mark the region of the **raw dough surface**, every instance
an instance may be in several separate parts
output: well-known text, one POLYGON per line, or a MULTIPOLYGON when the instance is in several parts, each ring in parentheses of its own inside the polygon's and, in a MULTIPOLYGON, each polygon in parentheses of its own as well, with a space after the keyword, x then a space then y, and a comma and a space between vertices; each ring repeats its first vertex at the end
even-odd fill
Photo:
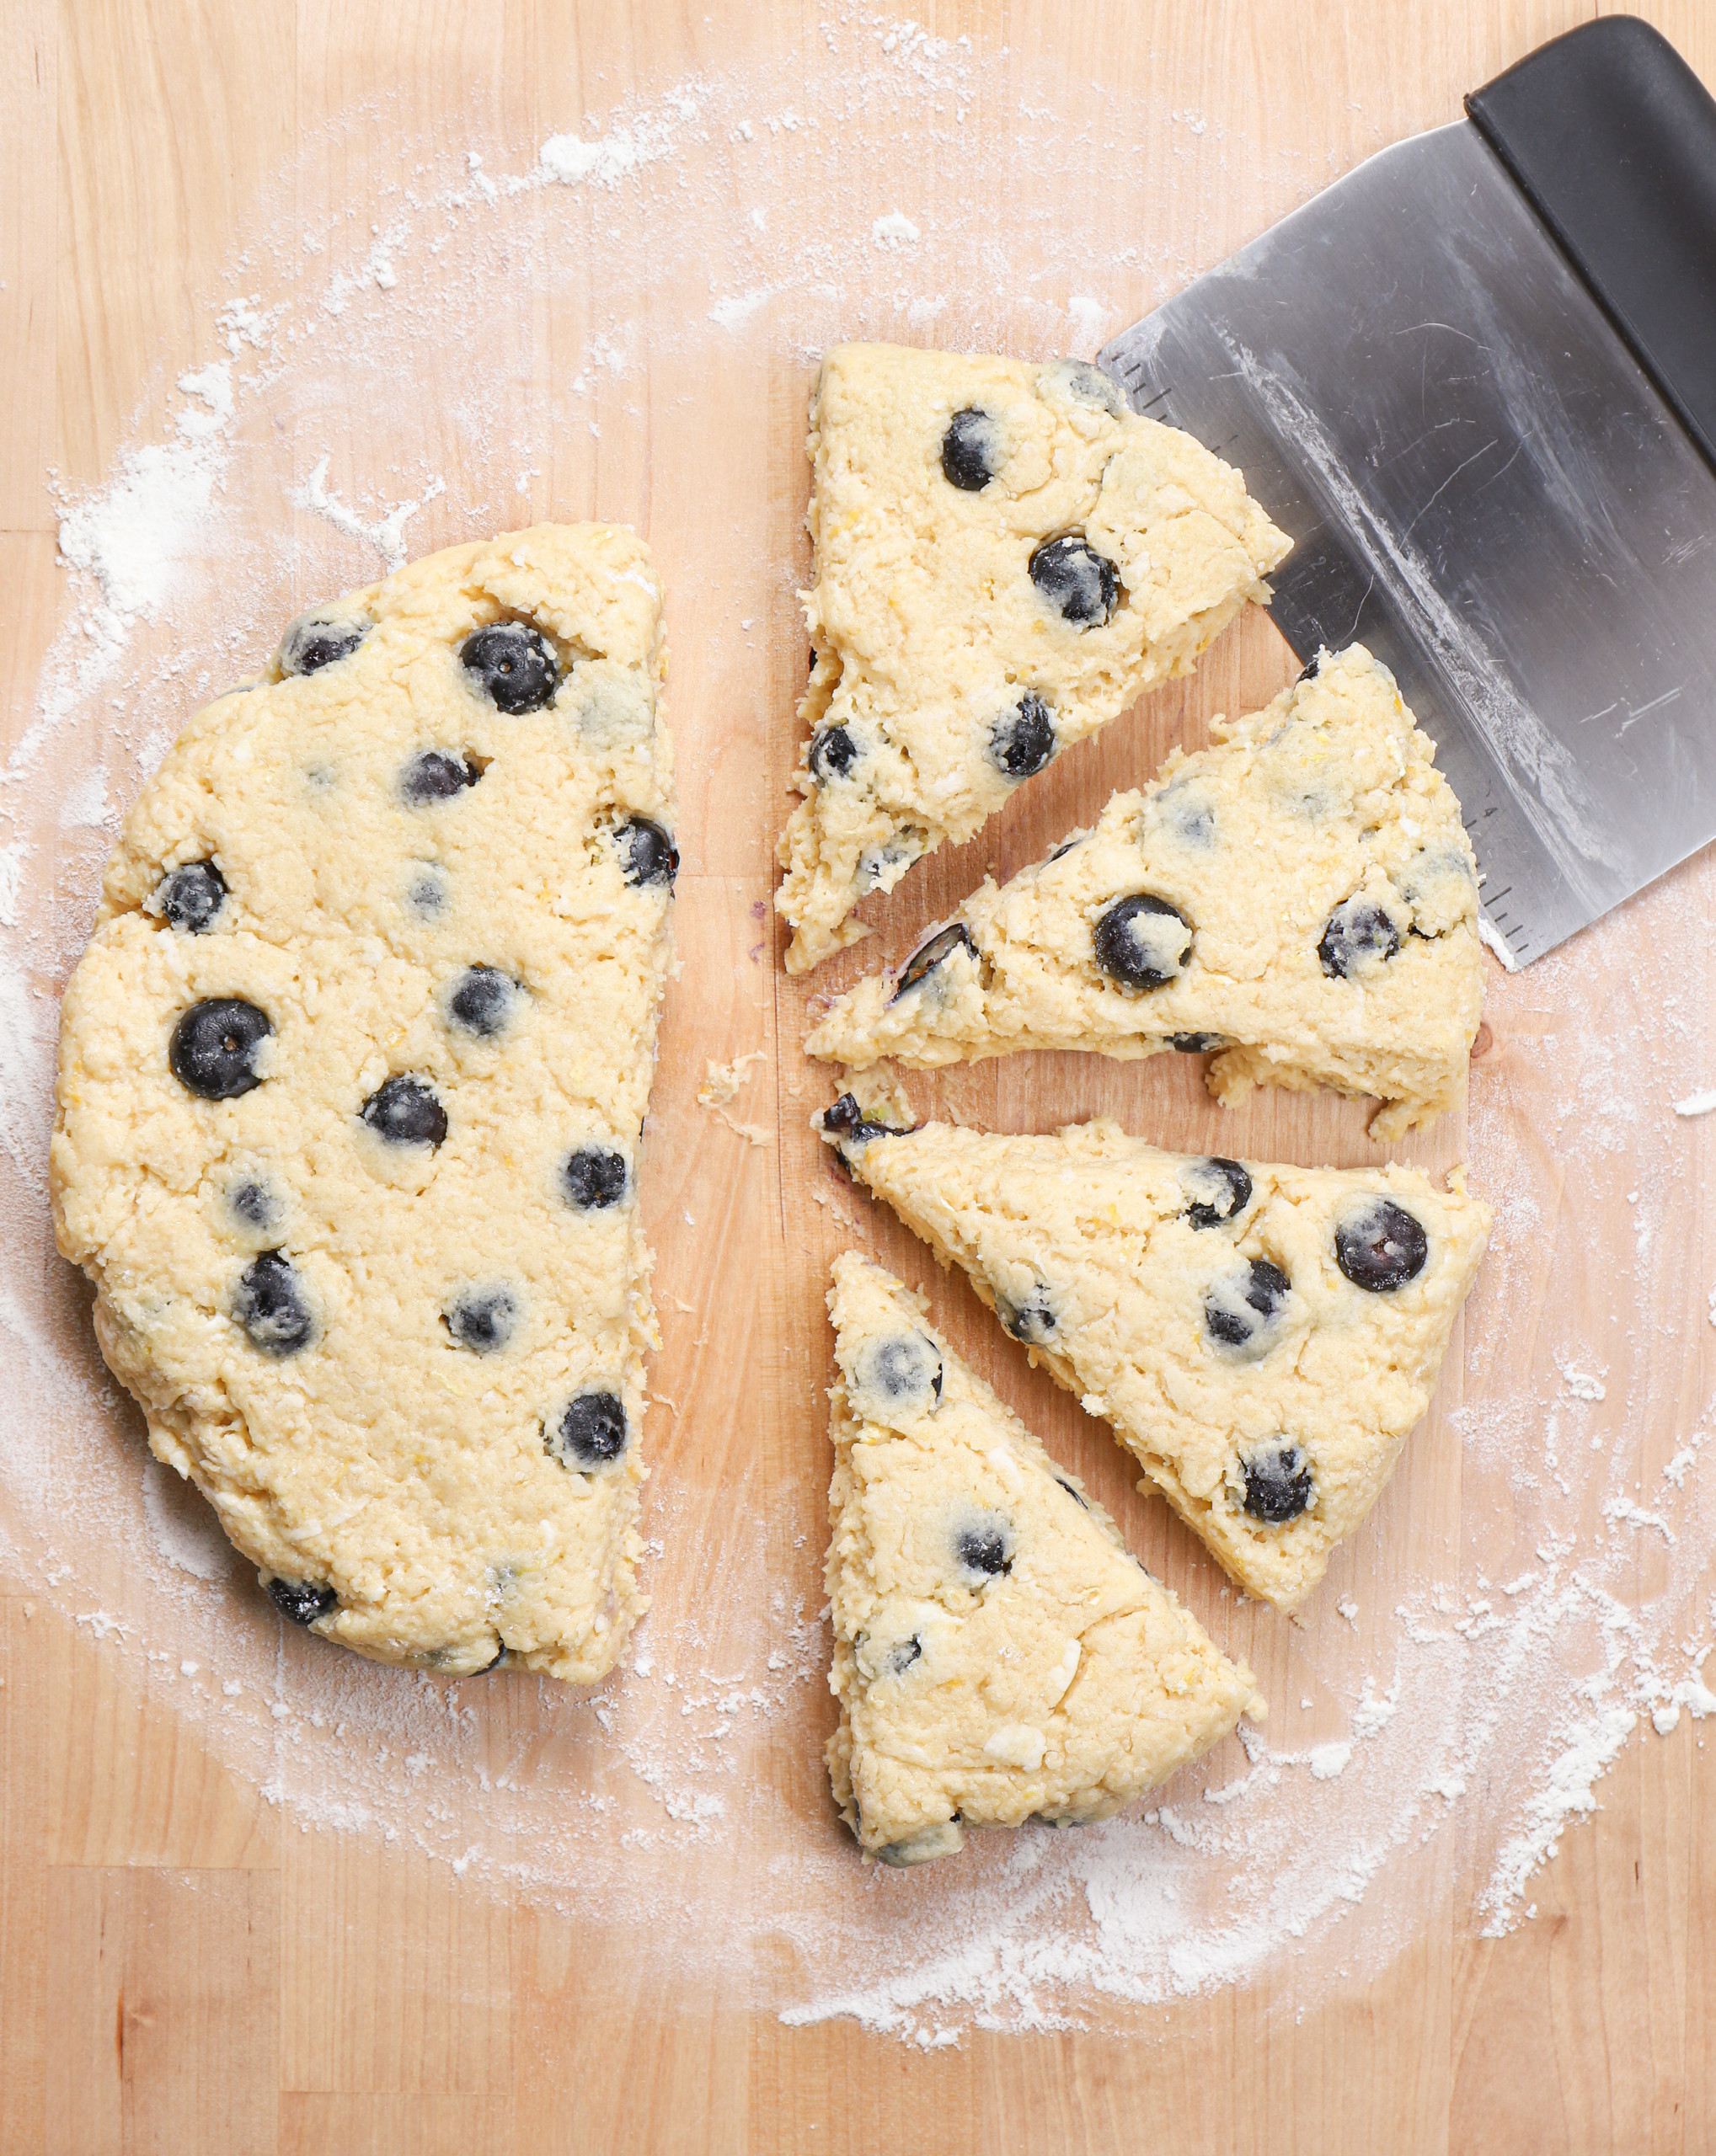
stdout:
POLYGON ((937 1123, 890 1135, 874 1121, 855 1122, 850 1095, 822 1123, 850 1169, 948 1263, 958 1262, 1008 1330, 1133 1452, 1152 1483, 1247 1591, 1285 1609, 1299 1604, 1323 1576, 1332 1547, 1356 1531, 1385 1485, 1408 1434, 1425 1412, 1452 1326, 1487 1242, 1491 1214, 1451 1172, 1446 1193, 1408 1168, 1339 1171, 1203 1160, 1157 1150, 1104 1119, 1045 1136, 994 1136, 937 1123))
POLYGON ((1175 751, 1152 786, 1112 797, 1095 825, 999 886, 990 879, 895 973, 868 978, 834 1003, 807 1042, 810 1054, 861 1069, 885 1056, 924 1068, 1030 1049, 1085 1049, 1131 1059, 1173 1049, 1215 1053, 1207 1082, 1230 1105, 1259 1084, 1380 1097, 1372 1134, 1385 1142, 1463 1104, 1482 986, 1475 864, 1457 803, 1388 671, 1357 645, 1331 656, 1259 713, 1211 728, 1218 745, 1189 757, 1175 751))
POLYGON ((794 928, 787 969, 799 973, 869 931, 848 916, 866 891, 890 889, 914 860, 945 841, 965 840, 1059 749, 1094 731, 1169 675, 1182 675, 1244 603, 1267 600, 1265 577, 1290 545, 1245 492, 1242 476, 1183 432, 1129 413, 1113 384, 1093 367, 853 344, 826 353, 810 413, 812 587, 804 598, 815 660, 799 713, 809 728, 795 783, 803 795, 780 837, 778 909, 794 928))
POLYGON ((644 1348, 655 1341, 634 1174, 670 941, 671 765, 658 705, 666 672, 659 585, 644 543, 623 529, 545 526, 436 555, 291 625, 266 681, 227 693, 193 718, 127 817, 94 933, 63 1002, 52 1181, 60 1248, 90 1273, 103 1353, 146 1409, 152 1449, 200 1488, 288 1614, 371 1657, 467 1673, 509 1659, 571 1680, 595 1681, 610 1668, 642 1604, 635 1580, 644 1348), (217 1025, 205 1048, 246 1090, 207 1098, 184 1083, 169 1059, 191 1006, 228 997, 255 1007, 273 1030, 250 1047, 217 1025))
POLYGON ((1069 1826, 1105 1817, 1208 1748, 1245 1716, 1265 1714, 1249 1669, 1222 1656, 1189 1613, 1128 1553, 1112 1520, 924 1321, 925 1303, 877 1266, 850 1251, 836 1260, 829 1305, 837 1332, 837 1380, 831 1392, 835 1452, 827 1582, 836 1638, 831 1680, 842 1714, 826 1753, 837 1801, 865 1849, 900 1865, 956 1851, 966 1826, 1016 1825, 1034 1816, 1069 1826))

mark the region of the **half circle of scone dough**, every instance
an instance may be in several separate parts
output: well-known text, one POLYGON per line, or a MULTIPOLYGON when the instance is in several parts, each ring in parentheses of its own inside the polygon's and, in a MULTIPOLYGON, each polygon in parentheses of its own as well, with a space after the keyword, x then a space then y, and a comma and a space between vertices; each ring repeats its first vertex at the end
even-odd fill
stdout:
POLYGON ((1134 1454, 1149 1479, 1239 1584, 1281 1609, 1296 1607, 1321 1579, 1334 1546, 1355 1532, 1385 1486, 1408 1435, 1425 1412, 1453 1325, 1488 1241, 1490 1209, 1466 1194, 1457 1170, 1444 1192, 1408 1168, 1335 1171, 1173 1155, 1129 1137, 1111 1120, 1071 1126, 1051 1136, 1000 1136, 934 1123, 894 1134, 863 1115, 850 1094, 820 1120, 851 1171, 948 1264, 958 1262, 1007 1330, 1134 1454))
POLYGON ((1093 367, 850 344, 826 354, 810 412, 812 586, 804 596, 814 659, 799 714, 808 729, 794 783, 801 794, 777 847, 785 874, 776 904, 794 930, 786 965, 797 974, 869 932, 849 915, 867 891, 890 889, 914 860, 945 842, 965 840, 1060 749, 1095 731, 1169 675, 1182 675, 1246 602, 1267 600, 1265 577, 1290 545, 1245 491, 1242 476, 1182 431, 1130 413, 1114 385, 1093 367))
POLYGON ((998 886, 990 878, 894 973, 868 978, 834 1002, 806 1043, 810 1054, 859 1069, 886 1056, 923 1068, 1031 1049, 1081 1049, 1130 1059, 1170 1050, 1214 1051, 1207 1082, 1225 1104, 1263 1084, 1381 1097, 1371 1132, 1384 1142, 1463 1104, 1482 991, 1475 864, 1457 800, 1387 670, 1357 645, 1330 655, 1261 712, 1211 729, 1218 745, 1189 756, 1175 751, 1151 786, 1112 796, 1095 825, 998 886))
POLYGON ((607 1671, 642 1606, 635 1578, 644 1349, 655 1340, 635 1173, 669 943, 673 808, 659 585, 644 544, 624 529, 547 526, 436 554, 291 625, 265 680, 222 696, 190 722, 133 807, 107 873, 97 926, 64 1001, 51 1175, 59 1246, 96 1283, 95 1326, 108 1363, 143 1405, 155 1453, 198 1485, 286 1614, 367 1657, 464 1673, 509 1661, 582 1683, 607 1671))
POLYGON ((839 1372, 831 1394, 834 1450, 827 1583, 835 1636, 831 1682, 841 1713, 826 1753, 837 1802, 866 1851, 901 1865, 958 1850, 966 1826, 1018 1825, 1032 1817, 1067 1825, 1103 1819, 1206 1750, 1245 1716, 1265 1715, 1249 1669, 1221 1655, 1190 1614, 1130 1555, 1109 1517, 924 1321, 925 1301, 855 1251, 836 1259, 829 1299, 839 1372))

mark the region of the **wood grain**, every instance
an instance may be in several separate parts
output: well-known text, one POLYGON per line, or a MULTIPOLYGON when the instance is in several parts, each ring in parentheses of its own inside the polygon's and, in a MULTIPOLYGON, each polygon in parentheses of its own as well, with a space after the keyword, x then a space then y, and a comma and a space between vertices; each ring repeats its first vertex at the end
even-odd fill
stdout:
MULTIPOLYGON (((1693 1725, 1628 1748, 1536 1885, 1537 1921, 1499 1940, 1473 1935, 1471 1852, 1446 1834, 1416 1860, 1425 1923, 1373 1982, 1300 1996, 1290 1956, 1253 1984, 1134 2015, 1127 2036, 967 2033, 956 2050, 924 2054, 841 2021, 788 2028, 718 1959, 671 1977, 595 1922, 363 1831, 308 1833, 296 1816, 291 1756, 272 1801, 215 1755, 205 1700, 148 1691, 134 1667, 0 1557, 0 2156, 217 2150, 223 2156, 530 2156, 552 2150, 759 2152, 1179 2151, 1704 2151, 1716 2140, 1716 1767, 1693 1725)), ((600 301, 575 274, 560 287, 496 296, 529 312, 508 397, 548 447, 517 494, 435 382, 334 382, 315 434, 265 446, 291 482, 326 450, 344 469, 446 474, 448 494, 411 526, 413 550, 463 536, 446 504, 490 497, 511 516, 617 516, 646 532, 667 575, 685 867, 645 1185, 664 1342, 652 1371, 653 1638, 701 1625, 710 1653, 742 1658, 774 1593, 816 1609, 824 1527, 826 1259, 854 1235, 915 1282, 932 1271, 903 1229, 837 1193, 807 1124, 830 1080, 799 1054, 809 993, 853 977, 879 947, 789 985, 767 905, 803 674, 804 408, 814 360, 783 327, 760 376, 752 346, 714 338, 695 360, 651 331, 664 296, 637 285, 643 376, 599 380, 588 424, 560 410, 600 301), (733 1113, 769 1135, 756 1145, 695 1105, 706 1063, 761 1049, 766 1061, 733 1113)), ((0 662, 8 741, 30 723, 38 668, 62 614, 49 468, 70 488, 101 481, 146 403, 207 357, 206 325, 269 189, 309 236, 397 182, 401 142, 528 163, 543 135, 762 45, 793 55, 803 112, 844 98, 813 7, 387 0, 16 0, 0 24, 0 358, 13 408, 0 448, 0 564, 13 604, 0 662)), ((981 137, 996 221, 1034 278, 998 296, 980 245, 935 334, 1033 350, 1070 296, 1013 122, 1050 77, 1077 124, 1124 140, 1107 193, 1077 205, 1114 259, 1103 296, 1127 320, 1383 143, 1457 115, 1462 93, 1594 9, 1583 0, 1203 4, 1203 0, 930 0, 922 20, 995 59, 960 125, 981 137), (1189 83, 1232 153, 1189 160, 1168 129, 1134 125, 1187 99, 1189 83)), ((887 911, 886 949, 944 913, 990 867, 1004 875, 1222 712, 1261 702, 1291 669, 1266 622, 1230 632, 1200 670, 1063 759, 975 841, 915 871, 887 911)), ((1426 1430, 1325 1592, 1379 1610, 1414 1564, 1458 1571, 1473 1512, 1505 1501, 1463 1454, 1452 1418, 1493 1356, 1534 1353, 1532 1315, 1478 1301, 1426 1430)), ((1113 1112, 1167 1144, 1211 1148, 1223 1125, 1191 1069, 1023 1058, 922 1082, 922 1097, 992 1128, 1113 1112)), ((1201 1612, 1217 1606, 1220 1576, 1162 1508, 1135 1495, 1115 1447, 1019 1358, 997 1362, 989 1322, 960 1282, 934 1281, 938 1321, 1115 1512, 1136 1550, 1201 1612)), ((777 1819, 831 1839, 818 1748, 831 1704, 810 1684, 747 1747, 743 1827, 698 1850, 705 1889, 735 1906, 777 1819)), ((1494 1043, 1477 1080, 1514 1126, 1529 1129, 1545 1055, 1576 1055, 1585 1012, 1523 980, 1491 996, 1494 1043)), ((1267 1095, 1245 1111, 1245 1151, 1303 1160, 1373 1158, 1357 1105, 1267 1095)), ((902 272, 879 253, 874 275, 841 293, 837 334, 923 339, 902 272)), ((580 219, 648 259, 659 235, 624 189, 555 200, 575 268, 580 219)), ((828 200, 866 205, 902 157, 954 189, 965 168, 938 134, 831 177, 828 200)), ((88 888, 89 848, 45 815, 31 823, 30 891, 88 888)), ((1662 0, 1650 13, 1709 81, 1716 78, 1716 16, 1699 0, 1662 0)), ((1708 1351, 1655 1389, 1641 1459, 1709 1391, 1708 1351)), ((1270 1690, 1284 1670, 1280 1633, 1228 1600, 1222 1620, 1270 1690)), ((1706 1279, 1665 1258, 1656 1315, 1696 1337, 1706 1279)), ((477 1713, 477 1748, 533 1730, 529 1701, 499 1684, 477 1713)), ((542 1751, 570 1790, 601 1782, 599 1731, 542 1751)), ((78 1314, 41 1233, 16 1262, 78 1314)), ((768 1988, 804 1973, 784 1935, 755 1950, 768 1988)), ((1677 882, 1691 919, 1716 910, 1708 857, 1677 882)), ((1557 1212, 1575 1208, 1544 1135, 1532 1165, 1557 1212)), ((1464 1134, 1449 1125, 1408 1150, 1433 1168, 1461 1157, 1464 1134)), ((1601 985, 1617 1023, 1650 1022, 1613 980, 1601 985)), ((456 1798, 473 1843, 486 1829, 475 1783, 456 1798)), ((120 1553, 91 1557, 92 1593, 123 1576, 120 1553)), ((114 1446, 138 1447, 138 1418, 114 1401, 114 1446)), ((72 776, 53 749, 40 784, 51 803, 72 776)), ((314 596, 281 574, 277 616, 314 596)), ((1716 1001, 1707 953, 1684 961, 1716 1001)))

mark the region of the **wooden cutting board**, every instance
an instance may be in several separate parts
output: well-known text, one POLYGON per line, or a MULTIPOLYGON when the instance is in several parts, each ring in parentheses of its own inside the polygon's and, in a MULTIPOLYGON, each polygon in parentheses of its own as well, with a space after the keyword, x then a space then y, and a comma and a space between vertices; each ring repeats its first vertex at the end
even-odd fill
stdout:
MULTIPOLYGON (((1291 676, 1292 663, 1261 617, 1239 625, 1200 669, 1054 766, 974 843, 914 873, 876 942, 790 984, 778 966, 772 841, 797 744, 805 403, 817 346, 838 335, 1083 352, 1361 158, 1455 115, 1465 90, 1593 11, 1570 1, 931 5, 920 29, 784 7, 19 0, 1 26, 0 344, 12 408, 0 465, 11 630, 3 652, 9 744, 36 718, 43 660, 87 599, 56 563, 56 499, 111 485, 117 459, 164 420, 179 376, 221 357, 215 311, 251 295, 334 344, 350 329, 318 301, 338 262, 366 262, 362 302, 397 296, 397 341, 350 350, 286 424, 280 394, 258 388, 237 425, 294 551, 250 530, 228 622, 207 618, 220 563, 126 633, 183 675, 115 712, 106 792, 80 823, 88 732, 56 734, 1 803, 25 855, 18 932, 33 944, 28 1001, 40 1033, 120 810, 137 785, 136 727, 163 728, 250 668, 295 608, 378 572, 377 550, 314 506, 317 461, 377 505, 431 493, 406 528, 410 552, 543 516, 628 520, 655 547, 667 588, 679 765, 682 972, 668 1000, 644 1194, 664 1348, 654 1369, 649 1651, 758 1678, 765 1707, 710 1745, 721 1830, 665 1838, 632 1727, 501 1678, 463 1698, 460 1764, 432 1821, 422 1772, 371 1764, 398 1818, 329 1823, 311 1749, 282 1742, 275 1772, 223 1737, 218 1689, 177 1661, 173 1603, 141 1585, 124 1533, 51 1553, 15 1465, 37 1406, 23 1335, 1 1332, 14 1469, 0 1461, 0 2151, 1704 2149, 1716 2138, 1716 1790, 1698 1724, 1633 1739, 1533 1886, 1535 1920, 1478 1939, 1471 1900, 1492 1851, 1456 1834, 1426 1875, 1424 1921, 1352 1978, 1277 1956, 1246 1983, 1049 2034, 965 2029, 957 2046, 927 2051, 847 2020, 787 2025, 778 2008, 837 1988, 794 1896, 855 1895, 819 1747, 832 1710, 815 1663, 827 1458, 823 1294, 830 1257, 853 1241, 929 1287, 939 1321, 1280 1700, 1290 1645, 1277 1620, 1221 1595, 1219 1577, 1159 1504, 1136 1495, 1110 1440, 1002 1343, 965 1288, 833 1176, 808 1123, 830 1074, 803 1059, 810 994, 899 953, 992 866, 1000 875, 1291 676), (676 1956, 585 1896, 532 1876, 508 1796, 521 1759, 537 1803, 610 1804, 685 1907, 734 1913, 731 1948, 676 1956), (555 274, 509 275, 503 252, 456 294, 431 266, 464 211, 435 199, 534 168, 541 144, 563 132, 609 144, 609 165, 521 210, 555 274), (724 1118, 697 1103, 708 1061, 762 1053, 724 1118), (468 350, 506 360, 474 403, 468 350), (763 1897, 780 1923, 766 1937, 743 1914, 763 1897)), ((1400 1579, 1457 1572, 1505 1497, 1492 1476, 1463 1473, 1454 1411, 1574 1301, 1606 1323, 1606 1252, 1633 1246, 1625 1170, 1569 1189, 1558 1168, 1556 1086, 1594 1027, 1648 1037, 1671 1001, 1688 1051, 1714 1070, 1716 866, 1706 857, 1577 947, 1583 958, 1504 981, 1493 969, 1475 1098, 1576 1255, 1513 1270, 1505 1307, 1479 1285, 1443 1399, 1328 1595, 1385 1607, 1400 1579)), ((1355 1104, 1268 1094, 1225 1116, 1189 1061, 1028 1058, 911 1081, 916 1097, 993 1128, 1041 1129, 1091 1113, 1175 1147, 1352 1164, 1377 1157, 1355 1104)), ((1713 1351, 1696 1336, 1701 1284, 1716 1277, 1708 1203, 1716 1118, 1688 1142, 1676 1237, 1634 1328, 1646 1347, 1678 1326, 1677 1372, 1617 1439, 1655 1464, 1671 1447, 1713 1351)), ((51 1251, 35 1135, 4 1161, 5 1249, 19 1301, 93 1398, 86 1294, 51 1251)), ((64 1457, 126 1502, 142 1473, 139 1417, 110 1392, 64 1457)), ((241 1569, 204 1598, 235 1652, 273 1652, 241 1569)), ((1716 24, 1695 0, 1644 10, 1715 81, 1716 24)), ((286 1643, 284 1699, 326 1681, 313 1641, 286 1643)), ((1451 1123, 1403 1150, 1435 1168, 1464 1157, 1451 1123)))

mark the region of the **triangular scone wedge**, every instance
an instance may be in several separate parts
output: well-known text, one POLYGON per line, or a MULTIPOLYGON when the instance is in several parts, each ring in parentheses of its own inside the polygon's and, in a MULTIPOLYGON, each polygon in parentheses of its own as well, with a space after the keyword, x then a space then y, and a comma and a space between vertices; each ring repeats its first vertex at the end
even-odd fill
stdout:
POLYGON ((965 841, 1060 749, 1096 730, 1169 675, 1182 675, 1244 603, 1267 600, 1265 578, 1291 543, 1246 494, 1242 476, 1183 432, 1129 412, 1115 387, 1094 367, 852 344, 826 353, 810 410, 812 585, 804 598, 815 656, 800 712, 808 731, 795 782, 805 798, 789 818, 777 849, 785 875, 776 903, 795 931, 785 963, 796 974, 869 932, 848 916, 867 891, 890 889, 913 861, 946 841, 965 841))
POLYGON ((191 721, 128 815, 93 937, 64 998, 52 1177, 59 1245, 96 1283, 95 1325, 107 1362, 143 1404, 156 1454, 197 1484, 286 1614, 365 1656, 462 1673, 510 1660, 567 1679, 594 1682, 611 1667, 642 1605, 635 1576, 645 1349, 655 1341, 635 1171, 671 940, 672 766, 658 704, 666 672, 660 587, 645 546, 624 529, 543 526, 436 555, 291 625, 266 680, 222 696, 191 721))
POLYGON ((1230 1104, 1259 1083, 1381 1097, 1372 1133, 1385 1142, 1463 1103, 1482 993, 1475 867, 1457 802, 1388 672, 1358 645, 1329 655, 1259 713, 1211 728, 1218 745, 1188 757, 1175 751, 1152 786, 1112 797, 1096 825, 998 887, 990 879, 895 973, 868 979, 835 1002, 807 1041, 809 1053, 858 1069, 885 1057, 926 1068, 1025 1049, 1083 1049, 1130 1059, 1172 1050, 1213 1051, 1210 1090, 1230 1104))
POLYGON ((865 1849, 896 1865, 957 1851, 966 1826, 1083 1823, 1107 1817, 1207 1749, 1245 1716, 1266 1713, 1248 1668, 1221 1655, 1189 1613, 1128 1553, 1111 1519, 925 1322, 923 1299, 854 1251, 836 1260, 829 1305, 837 1333, 837 1380, 831 1392, 834 1450, 827 1583, 835 1635, 831 1682, 842 1716, 826 1752, 837 1802, 865 1849))
POLYGON ((1356 1531, 1385 1485, 1407 1436, 1425 1412, 1454 1322, 1486 1245, 1491 1214, 1451 1172, 1446 1192, 1405 1167, 1336 1171, 1177 1155, 1132 1139, 1110 1120, 1072 1126, 1052 1136, 997 1136, 938 1123, 890 1134, 845 1095, 820 1121, 849 1168, 948 1264, 957 1262, 1008 1331, 1093 1414, 1106 1418, 1162 1493, 1241 1586, 1282 1609, 1295 1607, 1323 1577, 1332 1547, 1356 1531))

